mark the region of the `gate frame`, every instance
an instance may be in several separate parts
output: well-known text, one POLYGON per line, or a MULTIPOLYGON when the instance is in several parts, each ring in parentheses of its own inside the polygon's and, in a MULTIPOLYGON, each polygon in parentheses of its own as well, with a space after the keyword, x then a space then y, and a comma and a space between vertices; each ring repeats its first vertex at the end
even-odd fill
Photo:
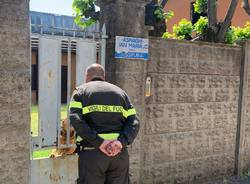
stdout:
MULTIPOLYGON (((56 127, 57 125, 57 132, 55 132, 57 137, 57 145, 51 146, 42 146, 41 141, 43 135, 41 135, 41 130, 40 117, 38 113, 38 136, 34 137, 31 136, 30 141, 30 165, 31 163, 30 171, 30 175, 29 184, 34 184, 30 182, 34 181, 34 177, 40 177, 35 179, 37 180, 44 178, 44 180, 49 179, 50 182, 48 184, 56 183, 51 176, 53 173, 56 178, 62 179, 61 175, 62 176, 70 173, 59 173, 60 171, 56 166, 57 164, 64 166, 61 162, 66 162, 65 167, 70 166, 70 163, 75 164, 75 157, 73 156, 55 159, 48 158, 34 159, 32 156, 33 151, 46 149, 61 148, 71 147, 75 147, 75 144, 70 144, 70 135, 71 134, 67 133, 67 141, 65 146, 60 143, 60 128, 61 124, 60 118, 61 98, 56 98, 60 100, 58 100, 58 112, 57 116, 58 121, 56 127), (48 174, 46 169, 46 165, 56 167, 51 169, 52 173, 48 174), (32 168, 35 169, 35 168, 38 170, 31 170, 32 168), (49 178, 47 178, 47 173, 48 175, 49 178)), ((61 45, 61 50, 57 52, 63 51, 62 44, 63 46, 63 41, 67 41, 67 64, 68 68, 67 77, 67 104, 69 104, 71 96, 71 55, 73 48, 73 42, 77 43, 80 41, 88 42, 92 43, 96 43, 96 51, 98 51, 97 45, 99 42, 99 58, 95 57, 95 63, 98 59, 101 65, 105 68, 106 41, 107 38, 105 24, 100 33, 100 38, 93 37, 92 39, 86 38, 80 38, 64 36, 47 35, 33 34, 30 36, 33 37, 38 38, 38 44, 41 37, 49 38, 51 39, 55 39, 59 41, 61 45)), ((77 167, 73 167, 76 169, 67 177, 68 179, 73 176, 78 172, 77 167)), ((70 126, 68 123, 67 132, 70 132, 70 126)), ((69 111, 67 111, 67 119, 69 114, 69 111)), ((61 71, 59 77, 61 80, 61 71)), ((38 45, 38 53, 39 51, 39 43, 38 45)), ((61 92, 57 95, 61 96, 61 92)), ((77 53, 77 46, 76 48, 75 48, 77 53)), ((39 110, 39 103, 38 108, 39 110)))

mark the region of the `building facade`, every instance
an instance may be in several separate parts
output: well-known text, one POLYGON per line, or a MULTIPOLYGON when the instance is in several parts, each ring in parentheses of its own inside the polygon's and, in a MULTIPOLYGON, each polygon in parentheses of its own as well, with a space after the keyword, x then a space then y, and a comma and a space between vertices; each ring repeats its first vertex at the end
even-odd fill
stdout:
MULTIPOLYGON (((194 10, 193 6, 194 0, 184 0, 180 1, 174 0, 168 0, 168 1, 164 9, 167 11, 170 10, 174 11, 174 16, 168 21, 167 25, 168 31, 172 32, 172 29, 173 25, 178 23, 182 18, 185 18, 193 22, 193 20, 195 17, 194 10)), ((237 6, 235 13, 233 17, 231 25, 243 27, 247 21, 250 21, 250 17, 241 6, 242 6, 241 1, 240 1, 237 6)), ((231 2, 231 0, 218 0, 218 6, 217 13, 218 21, 223 21, 223 20, 226 15, 229 6, 231 2)))
MULTIPOLYGON (((38 101, 38 81, 39 83, 38 74, 38 65, 39 59, 38 55, 39 53, 38 49, 39 45, 39 36, 46 35, 61 39, 61 102, 66 104, 67 100, 67 69, 68 71, 67 63, 68 41, 69 37, 71 40, 71 89, 74 89, 76 85, 76 79, 74 74, 76 73, 76 43, 73 38, 97 39, 100 35, 99 30, 99 24, 93 25, 85 29, 78 27, 74 22, 74 17, 70 16, 52 14, 32 11, 30 13, 31 35, 31 52, 32 84, 31 88, 32 92, 32 104, 36 104, 38 101)), ((97 50, 97 63, 98 61, 98 48, 97 50)))

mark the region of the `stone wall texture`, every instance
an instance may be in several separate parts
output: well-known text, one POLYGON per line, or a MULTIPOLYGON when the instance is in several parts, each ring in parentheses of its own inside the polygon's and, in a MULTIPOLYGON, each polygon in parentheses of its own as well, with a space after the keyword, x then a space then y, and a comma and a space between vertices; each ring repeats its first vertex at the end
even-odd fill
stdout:
POLYGON ((239 151, 239 166, 240 166, 239 170, 242 171, 249 171, 250 167, 250 42, 246 42, 248 43, 245 43, 243 55, 244 59, 244 73, 242 74, 243 82, 242 89, 243 97, 242 104, 241 125, 240 130, 239 151))
POLYGON ((141 183, 200 183, 210 179, 233 174, 235 165, 235 152, 237 125, 237 121, 239 97, 240 73, 242 57, 242 51, 241 47, 230 47, 223 45, 183 42, 158 39, 150 39, 150 58, 147 64, 147 76, 151 77, 151 81, 152 95, 145 99, 145 112, 146 118, 141 144, 142 153, 141 158, 141 183))
MULTIPOLYGON (((144 6, 149 0, 104 0, 100 2, 103 10, 101 19, 106 22, 108 34, 106 61, 107 79, 121 87, 127 92, 136 108, 141 121, 140 133, 134 143, 129 149, 130 155, 130 171, 133 184, 201 184, 212 179, 218 178, 228 175, 232 175, 235 171, 242 172, 250 169, 250 60, 250 42, 241 47, 206 43, 165 40, 154 38, 149 39, 150 46, 149 51, 150 57, 148 61, 115 59, 114 54, 115 41, 113 37, 122 35, 148 38, 147 29, 144 25, 144 6), (147 77, 151 77, 151 96, 145 98, 145 83, 147 77)), ((0 149, 1 153, 0 160, 0 184, 28 184, 29 174, 29 148, 30 114, 29 110, 30 104, 30 55, 28 6, 29 0, 0 0, 0 7, 0 106, 0 149)))
MULTIPOLYGON (((144 82, 147 70, 147 64, 145 61, 131 60, 127 61, 116 59, 114 57, 115 40, 115 36, 132 36, 146 38, 148 37, 148 29, 144 26, 145 14, 145 6, 150 0, 100 0, 101 14, 101 24, 105 23, 106 28, 109 39, 107 39, 106 52, 106 71, 107 79, 111 82, 118 85, 123 89, 127 89, 126 91, 130 97, 139 114, 143 127, 144 118, 146 118, 145 113, 145 102, 143 93, 144 89, 144 82)), ((141 167, 141 159, 142 151, 141 146, 142 138, 142 134, 140 133, 133 145, 129 150, 131 157, 130 155, 131 178, 134 183, 141 183, 140 177, 141 167)))
POLYGON ((132 183, 145 184, 200 184, 218 178, 234 174, 238 166, 241 173, 250 169, 250 152, 249 121, 249 80, 243 81, 244 72, 242 63, 248 64, 250 48, 248 43, 243 47, 209 43, 178 41, 149 38, 149 52, 150 56, 149 61, 113 59, 114 42, 111 38, 107 45, 107 61, 106 66, 108 80, 124 89, 130 96, 137 109, 141 122, 141 127, 139 135, 135 142, 129 150, 131 157, 131 173, 132 183), (145 97, 146 77, 151 77, 151 97, 145 97), (247 88, 247 92, 243 93, 243 89, 247 88))
POLYGON ((109 37, 106 48, 106 65, 107 79, 125 90, 131 98, 138 112, 141 122, 141 128, 138 136, 134 143, 129 149, 130 153, 131 177, 133 184, 199 184, 229 175, 239 174, 250 169, 250 118, 248 114, 250 110, 250 70, 250 43, 240 46, 232 46, 212 43, 165 40, 158 38, 148 37, 148 32, 151 28, 144 25, 145 15, 145 5, 149 0, 134 1, 130 0, 101 0, 100 4, 101 8, 101 24, 105 23, 109 37), (119 59, 114 59, 115 41, 115 36, 125 36, 149 38, 149 53, 150 57, 148 61, 139 60, 119 59), (151 77, 151 96, 145 98, 146 81, 147 77, 151 77))
POLYGON ((28 184, 29 166, 29 141, 30 119, 29 109, 30 107, 30 54, 29 31, 29 0, 1 0, 0 3, 0 90, 0 141, 0 150, 1 154, 0 159, 0 184, 28 184))

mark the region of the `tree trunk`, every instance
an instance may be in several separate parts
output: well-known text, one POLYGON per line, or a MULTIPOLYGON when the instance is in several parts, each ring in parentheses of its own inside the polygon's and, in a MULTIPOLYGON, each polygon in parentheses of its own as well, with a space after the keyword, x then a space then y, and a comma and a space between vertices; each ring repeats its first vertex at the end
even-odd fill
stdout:
POLYGON ((217 22, 217 7, 216 2, 217 4, 216 0, 208 0, 207 4, 208 3, 207 7, 208 5, 208 26, 212 28, 212 27, 216 26, 217 22))
POLYGON ((227 14, 224 20, 219 29, 219 30, 217 38, 217 42, 223 42, 224 40, 225 35, 231 23, 231 21, 233 17, 235 11, 238 3, 240 1, 238 0, 231 0, 231 3, 229 8, 227 12, 227 14))
POLYGON ((250 9, 249 0, 243 0, 243 7, 248 15, 250 15, 250 9))

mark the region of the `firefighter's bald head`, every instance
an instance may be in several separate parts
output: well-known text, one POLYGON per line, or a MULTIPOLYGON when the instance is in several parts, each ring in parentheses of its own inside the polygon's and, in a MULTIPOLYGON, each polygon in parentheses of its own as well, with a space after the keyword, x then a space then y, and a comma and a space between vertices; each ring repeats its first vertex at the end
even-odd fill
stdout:
POLYGON ((94 80, 97 79, 105 80, 105 73, 104 69, 101 65, 97 64, 93 64, 89 66, 88 66, 86 70, 86 82, 89 82, 94 80))

